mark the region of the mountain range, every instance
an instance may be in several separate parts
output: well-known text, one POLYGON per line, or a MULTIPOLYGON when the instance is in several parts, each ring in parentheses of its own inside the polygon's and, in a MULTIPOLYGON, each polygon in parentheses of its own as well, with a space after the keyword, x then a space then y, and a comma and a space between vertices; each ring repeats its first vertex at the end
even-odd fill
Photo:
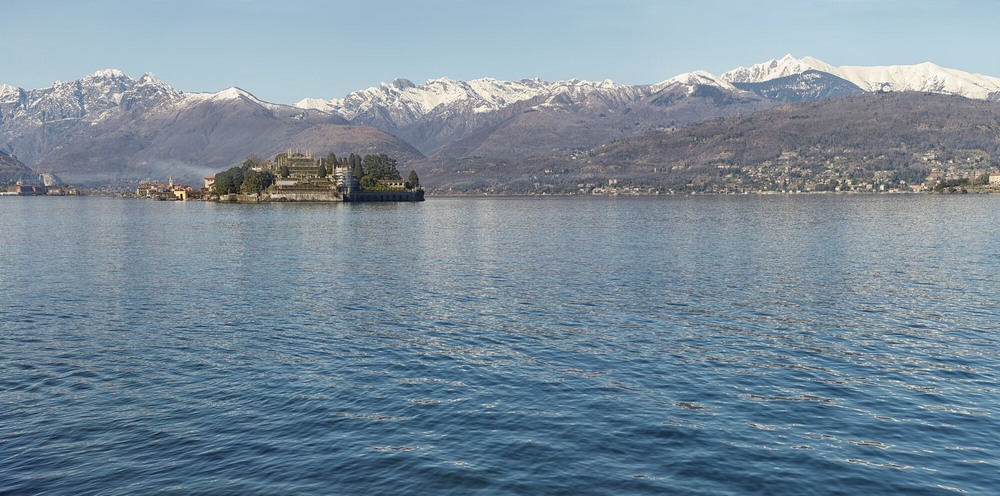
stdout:
MULTIPOLYGON (((103 70, 71 82, 57 82, 48 88, 29 90, 0 84, 0 151, 16 156, 38 172, 54 172, 69 182, 96 183, 171 176, 191 180, 240 162, 252 153, 268 157, 289 149, 336 154, 384 152, 399 159, 402 168, 419 170, 423 184, 433 190, 479 190, 487 183, 503 192, 503 183, 529 184, 533 169, 545 170, 557 162, 569 177, 617 173, 593 161, 596 156, 608 157, 607 146, 668 135, 718 119, 741 118, 769 109, 854 98, 870 94, 913 92, 928 96, 943 95, 979 101, 993 109, 1000 100, 1000 79, 928 64, 883 67, 833 66, 810 57, 800 59, 790 56, 732 70, 717 76, 699 70, 647 85, 622 85, 609 81, 570 80, 550 83, 533 78, 507 82, 489 78, 466 81, 434 79, 418 85, 404 78, 352 93, 341 99, 306 98, 293 105, 268 103, 236 87, 213 93, 184 93, 148 74, 136 80, 117 70, 103 70)), ((649 157, 633 157, 620 168, 650 162, 649 157)), ((641 147, 654 156, 663 152, 641 147)), ((855 104, 853 112, 865 112, 855 104)))

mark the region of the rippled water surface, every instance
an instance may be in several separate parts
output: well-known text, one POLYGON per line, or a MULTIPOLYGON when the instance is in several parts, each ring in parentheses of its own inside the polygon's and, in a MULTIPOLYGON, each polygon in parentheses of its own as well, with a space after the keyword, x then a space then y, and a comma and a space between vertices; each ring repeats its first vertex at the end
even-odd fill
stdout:
POLYGON ((233 205, 80 198, 0 198, 0 494, 504 494, 996 494, 1000 485, 1000 337, 1000 196, 832 196, 620 199, 431 199, 421 204, 313 205, 233 205))

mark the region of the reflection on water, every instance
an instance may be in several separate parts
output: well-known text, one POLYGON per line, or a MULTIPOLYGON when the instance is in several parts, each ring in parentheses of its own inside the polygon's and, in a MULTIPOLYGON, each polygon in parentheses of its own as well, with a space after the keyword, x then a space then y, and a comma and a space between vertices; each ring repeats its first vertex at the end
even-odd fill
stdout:
POLYGON ((1000 261, 996 196, 832 196, 621 199, 432 199, 420 204, 314 205, 237 205, 127 201, 89 198, 10 198, 0 201, 4 266, 0 278, 0 493, 413 493, 417 492, 554 493, 860 493, 989 493, 997 488, 998 370, 995 269, 1000 261))

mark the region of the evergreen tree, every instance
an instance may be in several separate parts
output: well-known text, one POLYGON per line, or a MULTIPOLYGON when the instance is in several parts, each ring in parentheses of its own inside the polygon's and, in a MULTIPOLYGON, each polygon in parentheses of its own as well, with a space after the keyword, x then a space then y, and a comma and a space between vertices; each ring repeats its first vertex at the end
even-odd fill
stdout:
POLYGON ((384 153, 376 155, 372 154, 364 155, 363 164, 364 170, 366 175, 371 175, 376 180, 390 179, 395 180, 402 179, 397 167, 397 161, 389 157, 384 153))
POLYGON ((270 186, 274 181, 274 176, 270 172, 249 170, 243 176, 243 180, 239 190, 244 194, 259 194, 270 186))
POLYGON ((282 165, 279 170, 280 177, 284 178, 288 178, 290 174, 290 170, 287 165, 282 165))
POLYGON ((395 159, 387 156, 385 153, 380 154, 380 158, 385 165, 385 178, 397 180, 402 179, 402 177, 397 167, 398 163, 395 159))
POLYGON ((246 171, 254 168, 260 166, 263 160, 260 156, 256 155, 251 155, 243 162, 242 167, 243 170, 246 171))
POLYGON ((333 169, 337 164, 337 157, 333 152, 329 152, 326 158, 326 163, 328 167, 328 172, 332 173, 333 169))
POLYGON ((414 189, 419 188, 419 179, 417 174, 415 170, 411 170, 408 175, 407 180, 407 189, 414 189))
POLYGON ((224 171, 216 174, 215 179, 215 184, 213 187, 215 194, 222 195, 239 192, 244 180, 244 169, 241 167, 232 167, 224 171))
POLYGON ((327 175, 327 169, 325 165, 321 164, 318 167, 318 177, 321 178, 325 178, 327 175))
POLYGON ((375 159, 375 155, 367 154, 362 159, 362 164, 364 175, 369 176, 377 175, 379 169, 375 159))
POLYGON ((360 181, 360 186, 362 190, 366 190, 371 191, 376 190, 378 185, 376 180, 370 175, 365 175, 360 181))

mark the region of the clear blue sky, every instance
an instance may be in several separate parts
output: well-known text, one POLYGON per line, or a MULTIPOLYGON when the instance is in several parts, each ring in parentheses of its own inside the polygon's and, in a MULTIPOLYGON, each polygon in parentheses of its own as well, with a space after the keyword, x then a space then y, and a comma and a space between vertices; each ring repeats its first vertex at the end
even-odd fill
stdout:
POLYGON ((0 82, 30 89, 48 86, 55 80, 73 80, 100 69, 117 67, 135 78, 149 71, 181 91, 217 91, 236 85, 270 102, 291 103, 305 97, 332 98, 402 76, 419 83, 435 77, 561 80, 576 78, 645 85, 700 68, 716 74, 791 53, 798 57, 810 55, 835 65, 882 65, 933 62, 949 67, 1000 77, 1000 0, 700 0, 696 1, 652 0, 428 0, 384 1, 256 0, 34 0, 5 2, 0 11, 0 82))

